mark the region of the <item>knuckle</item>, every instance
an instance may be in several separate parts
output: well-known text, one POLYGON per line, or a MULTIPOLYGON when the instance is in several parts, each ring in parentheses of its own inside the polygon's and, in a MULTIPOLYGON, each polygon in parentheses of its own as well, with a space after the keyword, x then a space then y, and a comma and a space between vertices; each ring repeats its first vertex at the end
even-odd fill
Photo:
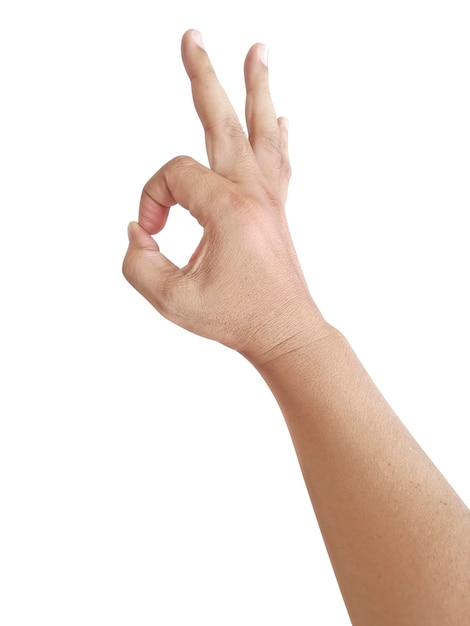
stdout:
POLYGON ((135 254, 130 250, 128 250, 123 260, 122 265, 122 272, 124 276, 129 283, 133 284, 133 280, 135 275, 136 265, 136 261, 135 254))
POLYGON ((193 167, 196 162, 192 157, 185 155, 179 155, 170 160, 168 164, 167 163, 168 167, 172 167, 177 169, 182 168, 180 169, 185 169, 191 167, 193 167))
POLYGON ((191 308, 187 303, 191 301, 190 294, 190 283, 189 276, 173 275, 166 275, 160 280, 154 291, 153 297, 156 307, 161 314, 180 325, 184 325, 187 320, 188 312, 191 308))
POLYGON ((142 191, 142 195, 147 194, 151 199, 152 197, 151 191, 154 187, 156 182, 162 178, 165 179, 170 174, 174 172, 183 171, 194 169, 195 164, 197 163, 192 157, 184 155, 180 155, 175 157, 163 165, 144 185, 142 191))
POLYGON ((175 157, 167 163, 166 167, 167 173, 177 178, 182 177, 186 177, 194 172, 199 169, 200 165, 196 160, 189 156, 184 155, 180 155, 175 157))
POLYGON ((239 139, 246 139, 246 135, 237 118, 230 114, 206 123, 205 131, 209 133, 222 133, 230 138, 239 139))
POLYGON ((254 146, 260 147, 265 151, 272 154, 278 154, 282 153, 280 140, 278 132, 274 130, 272 131, 268 131, 264 130, 260 131, 255 131, 255 130, 250 133, 250 143, 254 146))
POLYGON ((290 180, 292 176, 292 168, 289 160, 287 158, 283 163, 283 173, 284 177, 288 180, 290 180))
POLYGON ((200 195, 206 186, 205 182, 205 178, 207 175, 207 169, 200 163, 191 157, 182 155, 176 157, 171 161, 172 177, 176 183, 191 183, 193 189, 198 189, 200 195))
POLYGON ((279 133, 275 131, 271 131, 273 132, 268 132, 264 134, 262 141, 264 148, 271 152, 276 153, 280 153, 281 149, 280 141, 279 137, 279 133))
POLYGON ((234 188, 226 191, 225 203, 235 214, 247 214, 257 212, 257 200, 256 198, 244 193, 240 193, 240 189, 234 188))

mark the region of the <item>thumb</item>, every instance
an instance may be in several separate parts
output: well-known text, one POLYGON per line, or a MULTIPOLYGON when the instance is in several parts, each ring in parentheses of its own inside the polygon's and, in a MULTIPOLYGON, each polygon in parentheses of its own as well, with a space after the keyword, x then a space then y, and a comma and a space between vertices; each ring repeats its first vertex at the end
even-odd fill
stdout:
POLYGON ((161 253, 157 244, 153 237, 148 233, 136 222, 131 222, 128 227, 129 246, 123 261, 122 270, 125 277, 132 286, 138 291, 158 310, 163 314, 165 309, 164 294, 168 292, 168 280, 180 274, 180 269, 161 253))

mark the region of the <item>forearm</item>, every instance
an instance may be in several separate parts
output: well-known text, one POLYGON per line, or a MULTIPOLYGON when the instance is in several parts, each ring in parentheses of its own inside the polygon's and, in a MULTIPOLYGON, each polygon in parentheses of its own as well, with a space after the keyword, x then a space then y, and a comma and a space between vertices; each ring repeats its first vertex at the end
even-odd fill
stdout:
POLYGON ((344 337, 326 324, 323 336, 304 348, 298 348, 263 364, 255 364, 274 394, 286 419, 315 512, 346 604, 354 625, 461 625, 470 619, 470 516, 468 510, 399 420, 373 383, 344 337))

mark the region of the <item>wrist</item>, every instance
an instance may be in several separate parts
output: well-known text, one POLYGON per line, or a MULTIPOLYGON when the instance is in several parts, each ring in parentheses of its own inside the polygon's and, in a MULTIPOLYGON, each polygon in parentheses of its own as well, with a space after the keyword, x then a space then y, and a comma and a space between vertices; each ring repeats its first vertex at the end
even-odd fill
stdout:
POLYGON ((257 369, 262 373, 270 364, 288 359, 290 355, 307 351, 311 352, 317 342, 328 336, 341 334, 324 319, 314 302, 310 300, 299 305, 298 301, 290 306, 285 307, 284 311, 276 316, 267 320, 253 337, 249 347, 238 351, 257 369))

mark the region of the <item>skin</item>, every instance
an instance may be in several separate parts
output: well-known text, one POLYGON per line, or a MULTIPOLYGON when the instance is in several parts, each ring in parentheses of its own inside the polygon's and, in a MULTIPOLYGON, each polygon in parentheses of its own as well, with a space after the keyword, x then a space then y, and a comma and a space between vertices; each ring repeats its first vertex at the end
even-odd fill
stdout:
POLYGON ((308 290, 289 233, 284 211, 290 172, 287 144, 287 120, 277 117, 270 97, 265 47, 257 43, 249 50, 245 63, 246 101, 246 134, 216 76, 197 31, 187 31, 182 40, 182 59, 191 82, 194 104, 204 128, 210 169, 187 157, 177 157, 162 167, 143 187, 138 220, 129 225, 129 247, 122 267, 127 280, 166 318, 195 333, 220 342, 244 355, 268 383, 286 420, 315 512, 352 624, 363 626, 463 626, 470 623, 470 511, 421 449, 382 396, 343 335, 323 318, 308 290), (163 230, 170 207, 177 204, 187 209, 205 230, 201 241, 186 267, 179 268, 161 254, 152 235, 163 230))

